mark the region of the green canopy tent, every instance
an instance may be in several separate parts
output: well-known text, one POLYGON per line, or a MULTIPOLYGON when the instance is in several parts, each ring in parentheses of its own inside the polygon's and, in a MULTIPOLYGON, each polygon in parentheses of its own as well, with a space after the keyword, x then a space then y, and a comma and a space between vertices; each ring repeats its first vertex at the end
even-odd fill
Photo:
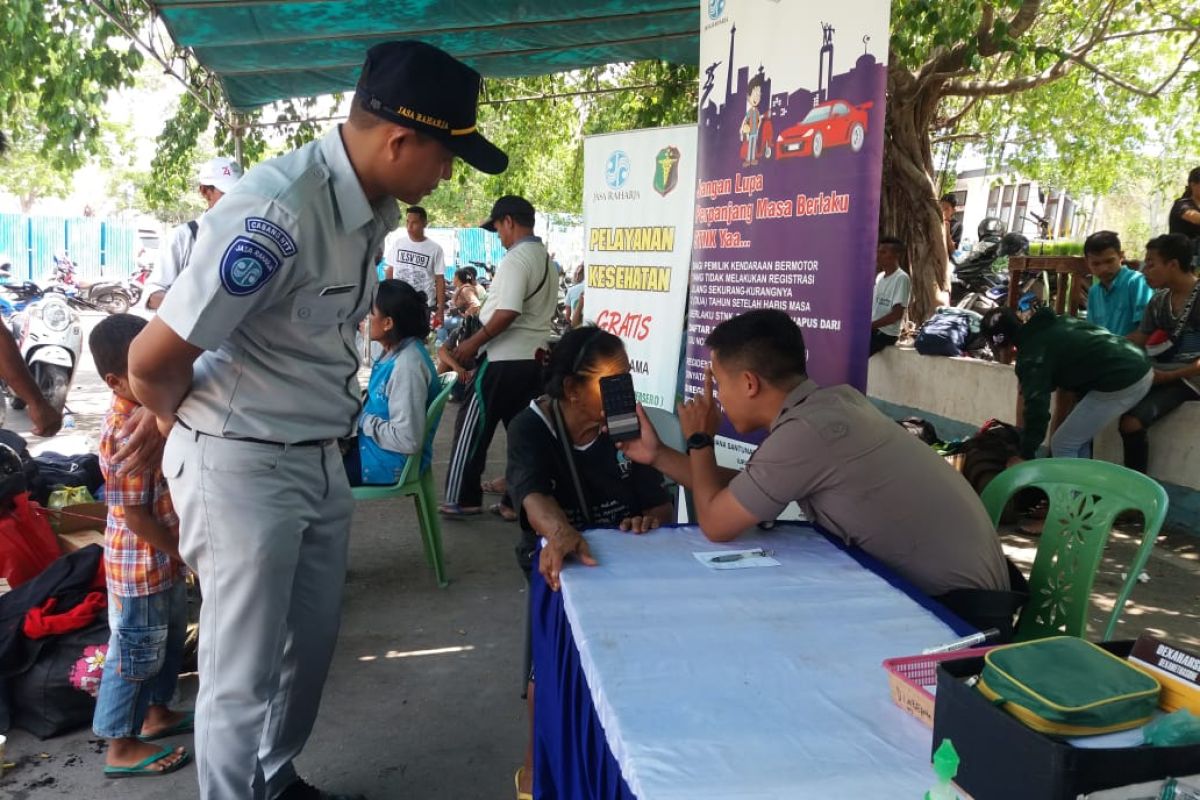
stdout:
POLYGON ((694 0, 448 0, 152 0, 176 45, 191 49, 197 61, 218 79, 231 108, 244 111, 283 99, 314 96, 353 89, 366 50, 379 42, 408 38, 422 39, 451 53, 487 76, 510 77, 551 73, 610 63, 654 59, 695 65, 698 59, 700 8, 694 0))

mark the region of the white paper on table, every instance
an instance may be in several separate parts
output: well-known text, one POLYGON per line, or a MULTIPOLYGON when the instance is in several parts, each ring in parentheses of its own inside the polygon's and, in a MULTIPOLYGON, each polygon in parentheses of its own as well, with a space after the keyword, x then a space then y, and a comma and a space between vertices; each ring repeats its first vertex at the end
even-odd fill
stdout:
POLYGON ((693 552, 693 556, 704 565, 715 570, 725 570, 764 567, 779 566, 781 562, 770 556, 764 554, 760 548, 752 548, 743 550, 728 550, 701 552, 693 552), (744 557, 731 561, 713 562, 712 558, 719 557, 740 555, 744 557))

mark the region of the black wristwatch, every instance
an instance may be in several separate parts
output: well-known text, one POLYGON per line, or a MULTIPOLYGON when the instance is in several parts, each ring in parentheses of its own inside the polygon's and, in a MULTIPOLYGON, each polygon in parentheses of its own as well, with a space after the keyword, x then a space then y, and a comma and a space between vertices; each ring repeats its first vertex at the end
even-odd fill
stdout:
POLYGON ((702 449, 712 447, 714 443, 713 437, 703 432, 698 432, 691 435, 686 441, 686 449, 688 453, 694 450, 702 449))

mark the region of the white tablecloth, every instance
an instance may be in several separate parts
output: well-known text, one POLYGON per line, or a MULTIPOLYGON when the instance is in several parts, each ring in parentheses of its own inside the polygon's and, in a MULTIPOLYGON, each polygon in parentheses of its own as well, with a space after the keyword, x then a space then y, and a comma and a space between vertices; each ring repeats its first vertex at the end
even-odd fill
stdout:
POLYGON ((640 536, 600 530, 586 535, 600 566, 570 565, 561 576, 564 605, 594 704, 623 777, 640 800, 671 798, 765 799, 918 798, 935 782, 929 762, 931 732, 891 703, 882 659, 912 654, 958 637, 946 623, 809 528, 785 526, 714 546, 695 528, 666 529, 640 536), (692 552, 755 547, 772 549, 780 567, 715 571, 696 561, 692 552))

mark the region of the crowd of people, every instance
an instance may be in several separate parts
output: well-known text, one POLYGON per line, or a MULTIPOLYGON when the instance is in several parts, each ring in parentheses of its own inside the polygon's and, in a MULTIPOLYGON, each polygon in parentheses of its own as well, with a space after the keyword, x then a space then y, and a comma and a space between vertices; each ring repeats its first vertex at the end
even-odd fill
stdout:
MULTIPOLYGON (((197 176, 208 209, 200 220, 176 228, 148 298, 153 320, 118 314, 98 324, 89 340, 96 368, 114 396, 99 442, 109 509, 105 556, 111 638, 94 719, 94 732, 108 741, 104 773, 115 778, 165 775, 194 762, 204 800, 328 800, 345 797, 315 788, 294 770, 315 720, 339 628, 353 487, 397 482, 410 458, 433 459, 424 419, 446 372, 454 372, 460 397, 440 514, 461 521, 482 514, 485 491, 502 495, 492 510, 519 527, 518 568, 558 591, 566 561, 596 565, 583 530, 600 527, 642 534, 676 519, 667 481, 690 492, 697 525, 711 541, 724 542, 776 519, 788 504, 975 625, 1009 635, 1026 580, 1005 556, 979 496, 937 456, 850 386, 819 386, 808 375, 804 333, 783 310, 759 309, 723 321, 706 338, 712 356, 703 391, 678 407, 684 450, 667 447, 640 405, 638 437, 616 442, 607 430, 599 382, 631 371, 621 338, 583 322, 583 267, 567 300, 576 327, 551 346, 560 270, 535 232, 535 208, 519 195, 498 197, 482 227, 497 233, 506 252, 485 292, 472 268, 458 269, 447 287, 444 254, 425 234, 429 214, 417 203, 451 175, 455 156, 486 173, 504 172, 508 158, 474 128, 481 76, 444 52, 418 42, 390 42, 369 50, 348 120, 320 140, 243 173, 234 161, 214 158, 197 176), (186 626, 185 576, 191 571, 203 590, 196 711, 171 709, 186 626), (713 445, 722 413, 738 434, 766 433, 741 472, 718 466, 713 445), (485 482, 488 449, 500 423, 507 428, 506 473, 485 482), (361 319, 376 352, 365 394, 359 393, 357 336, 361 319), (383 253, 384 236, 400 222, 397 200, 406 203, 406 236, 383 253), (157 740, 193 731, 194 747, 160 746, 157 740), (426 345, 437 328, 435 356, 426 345)), ((1049 440, 1054 457, 1088 457, 1097 431, 1118 419, 1128 466, 1146 471, 1149 427, 1200 390, 1200 313, 1195 253, 1200 236, 1200 168, 1171 213, 1172 232, 1150 240, 1140 272, 1129 267, 1116 233, 1093 233, 1083 247, 1094 284, 1085 321, 1041 309, 989 311, 981 328, 997 357, 1013 360, 1021 389, 1022 458, 1035 458, 1051 424, 1052 392, 1072 396, 1049 440)), ((871 354, 896 343, 912 293, 902 240, 886 236, 879 241, 871 330, 871 354)), ((32 385, 16 380, 12 389, 29 401, 36 433, 51 435, 59 422, 32 385)), ((532 745, 514 779, 518 798, 532 797, 532 745)), ((13 356, 0 326, 0 370, 13 356)), ((527 682, 531 724, 536 676, 530 666, 527 682)), ((945 216, 948 248, 962 235, 945 216)))
MULTIPOLYGON (((1016 309, 1001 306, 984 313, 979 330, 996 360, 1014 363, 1019 386, 1016 421, 1023 428, 1020 459, 1034 458, 1050 429, 1049 453, 1058 458, 1092 457, 1092 439, 1106 426, 1117 420, 1124 447, 1124 465, 1145 474, 1149 465, 1148 428, 1185 402, 1200 399, 1200 308, 1195 301, 1200 288, 1195 269, 1200 265, 1200 166, 1190 172, 1186 189, 1170 210, 1167 233, 1154 237, 1145 246, 1144 258, 1136 268, 1129 263, 1118 233, 1104 229, 1088 236, 1083 245, 1084 262, 1093 280, 1086 297, 1086 319, 1061 316, 1035 302, 1016 309)), ((896 343, 911 297, 911 281, 902 267, 905 247, 901 240, 886 236, 879 239, 869 352, 873 355, 896 343)), ((941 199, 948 245, 961 230, 952 227, 953 195, 941 199)))

